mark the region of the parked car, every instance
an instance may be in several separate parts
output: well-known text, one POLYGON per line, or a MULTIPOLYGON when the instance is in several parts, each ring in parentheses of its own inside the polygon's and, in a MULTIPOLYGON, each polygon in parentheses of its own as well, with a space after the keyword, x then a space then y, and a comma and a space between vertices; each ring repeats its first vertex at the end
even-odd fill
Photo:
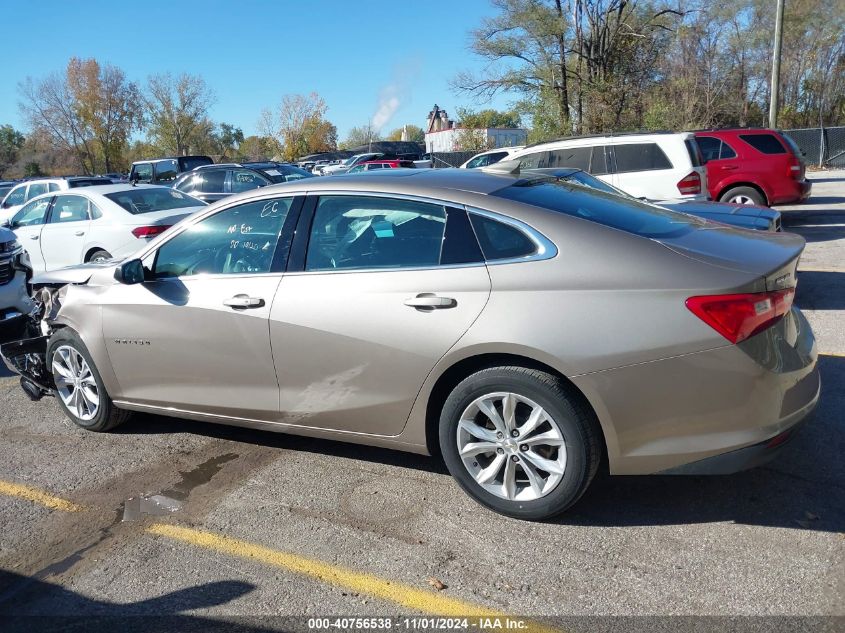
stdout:
POLYGON ((180 173, 190 171, 199 166, 213 164, 211 157, 203 155, 194 155, 137 161, 132 164, 128 179, 130 181, 150 184, 163 183, 172 183, 180 173))
POLYGON ((284 182, 314 177, 313 175, 292 165, 270 162, 261 163, 229 164, 219 164, 199 167, 192 171, 181 174, 173 184, 173 188, 190 194, 206 202, 214 202, 230 195, 280 182, 284 182))
POLYGON ((511 156, 525 147, 523 146, 513 146, 493 149, 485 151, 475 155, 470 159, 463 163, 460 167, 470 169, 485 167, 494 164, 511 156))
POLYGON ((575 137, 529 146, 509 158, 519 158, 522 168, 543 168, 574 167, 590 173, 636 197, 645 197, 652 200, 666 200, 679 199, 704 201, 708 199, 706 170, 693 133, 664 133, 657 132, 575 137))
MULTIPOLYGON (((697 216, 702 218, 752 230, 772 231, 776 232, 782 230, 781 213, 767 207, 708 201, 652 201, 641 199, 668 209, 697 216)), ((627 197, 632 197, 625 192, 606 183, 598 178, 579 169, 568 168, 556 169, 534 170, 541 173, 548 172, 553 176, 560 181, 581 185, 627 197)), ((530 174, 530 171, 522 174, 530 174)))
POLYGON ((0 352, 32 398, 52 391, 67 417, 82 428, 100 432, 116 427, 135 410, 442 455, 453 477, 477 501, 499 512, 524 519, 543 519, 567 509, 584 493, 605 458, 610 474, 727 473, 772 459, 819 400, 817 350, 809 324, 792 302, 804 240, 796 234, 742 231, 615 195, 545 179, 456 169, 332 177, 329 190, 300 182, 269 186, 228 198, 181 222, 121 264, 73 267, 33 278, 41 307, 34 312, 27 339, 2 345, 0 352))
POLYGON ((28 201, 44 193, 62 191, 96 185, 111 184, 111 179, 100 177, 77 176, 79 177, 43 178, 30 180, 19 183, 8 192, 0 205, 0 224, 12 217, 28 201))
POLYGON ((416 168, 415 162, 411 160, 376 160, 359 163, 348 170, 347 173, 351 174, 382 169, 409 168, 416 168))
POLYGON ((133 186, 125 184, 88 187, 65 193, 44 194, 35 198, 21 208, 8 224, 28 252, 32 268, 37 272, 87 262, 126 257, 141 248, 151 238, 163 232, 182 218, 204 207, 205 203, 191 196, 167 187, 144 185, 133 186))
POLYGON ((811 183, 805 178, 805 165, 801 151, 792 139, 786 134, 776 130, 761 128, 737 128, 733 129, 717 129, 695 132, 696 139, 706 162, 709 193, 714 200, 743 204, 764 205, 784 204, 805 200, 811 195, 811 183))
POLYGON ((384 153, 363 153, 354 155, 338 164, 330 165, 327 166, 322 169, 322 175, 338 175, 346 172, 357 164, 385 157, 384 153))
POLYGON ((0 227, 0 337, 19 337, 22 333, 22 323, 20 317, 29 313, 33 306, 27 286, 28 279, 31 275, 32 271, 25 253, 13 232, 6 228, 0 227))
POLYGON ((0 202, 4 198, 9 191, 17 184, 17 181, 0 181, 0 202))

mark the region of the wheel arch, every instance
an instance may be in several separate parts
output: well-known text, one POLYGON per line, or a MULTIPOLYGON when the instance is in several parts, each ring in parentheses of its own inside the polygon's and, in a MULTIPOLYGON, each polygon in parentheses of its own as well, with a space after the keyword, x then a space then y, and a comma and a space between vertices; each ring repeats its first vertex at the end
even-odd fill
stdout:
POLYGON ((607 437, 604 426, 594 407, 583 391, 560 371, 546 363, 522 354, 493 352, 476 354, 456 361, 442 372, 430 390, 426 403, 425 416, 425 427, 426 444, 429 454, 440 458, 440 451, 438 435, 441 409, 452 390, 464 379, 476 372, 493 367, 514 366, 538 370, 551 374, 566 384, 570 391, 593 416, 601 434, 602 454, 602 463, 606 469, 608 462, 608 452, 607 437))
POLYGON ((736 181, 722 185, 716 197, 718 202, 723 195, 730 190, 735 188, 744 187, 752 188, 762 195, 763 199, 763 203, 767 206, 771 206, 771 197, 762 186, 755 182, 743 181, 736 181))
POLYGON ((90 261, 91 257, 94 253, 98 251, 102 251, 109 252, 107 249, 100 246, 94 245, 88 247, 85 252, 83 259, 83 263, 86 263, 90 261))

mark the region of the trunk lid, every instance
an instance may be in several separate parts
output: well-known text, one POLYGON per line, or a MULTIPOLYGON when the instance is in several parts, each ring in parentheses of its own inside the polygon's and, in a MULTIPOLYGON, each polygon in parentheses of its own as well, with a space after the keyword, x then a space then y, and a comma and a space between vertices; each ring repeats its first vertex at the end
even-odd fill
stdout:
POLYGON ((800 235, 788 233, 754 232, 709 224, 681 234, 654 238, 663 246, 683 256, 718 267, 750 273, 756 277, 765 279, 766 290, 779 290, 796 286, 796 267, 806 242, 800 235))

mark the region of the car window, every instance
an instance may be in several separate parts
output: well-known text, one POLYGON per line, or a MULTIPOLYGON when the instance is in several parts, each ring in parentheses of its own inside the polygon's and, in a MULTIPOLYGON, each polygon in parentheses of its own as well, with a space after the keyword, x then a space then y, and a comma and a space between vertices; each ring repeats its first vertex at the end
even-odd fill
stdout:
POLYGON ((786 150, 776 137, 771 134, 740 134, 740 138, 755 149, 765 154, 785 154, 786 150))
POLYGON ((94 178, 90 179, 80 179, 69 181, 69 188, 74 188, 90 186, 96 185, 113 184, 110 179, 102 178, 94 178))
POLYGON ((520 162, 520 168, 524 169, 541 168, 546 166, 546 156, 549 152, 541 151, 525 155, 519 158, 520 162))
POLYGON ((42 199, 31 202, 18 211, 11 220, 10 225, 13 229, 20 227, 39 225, 44 224, 51 197, 42 199))
POLYGON ((525 257, 536 252, 537 248, 536 244, 520 230, 515 227, 482 215, 470 214, 471 220, 473 226, 484 256, 487 261, 525 257))
POLYGON ((144 163, 133 166, 133 179, 136 179, 141 182, 151 182, 153 175, 152 165, 148 163, 144 163))
POLYGON ((621 173, 652 170, 671 169, 672 165, 668 158, 659 146, 655 143, 639 143, 635 144, 622 144, 614 145, 616 164, 616 172, 621 173))
POLYGON ((184 174, 174 183, 173 188, 186 193, 193 193, 191 192, 199 191, 202 183, 202 175, 198 174, 184 174))
POLYGON ((71 195, 60 195, 55 198, 55 202, 50 216, 49 223, 53 224, 89 220, 87 199, 81 196, 71 195))
POLYGON ((607 150, 606 146, 594 146, 592 151, 590 168, 588 172, 595 175, 604 175, 610 172, 607 167, 607 150))
POLYGON ((36 183, 30 185, 27 194, 27 201, 37 196, 48 192, 48 183, 36 183))
POLYGON ((89 200, 89 212, 91 219, 98 219, 103 216, 102 212, 97 205, 89 200))
POLYGON ((550 151, 548 154, 546 167, 572 167, 588 171, 590 167, 590 159, 592 151, 592 146, 574 147, 550 151))
POLYGON ((203 206, 207 203, 179 191, 163 187, 140 188, 140 187, 112 193, 104 194, 106 198, 116 203, 131 214, 138 214, 190 207, 203 206))
POLYGON ((304 269, 313 271, 345 269, 380 269, 439 265, 446 221, 445 209, 438 205, 400 199, 358 196, 326 196, 320 198, 312 225, 304 269))
POLYGON ((364 171, 365 166, 363 165, 356 165, 348 170, 348 173, 357 173, 359 172, 364 171))
POLYGON ((495 192, 491 195, 547 209, 607 226, 641 236, 654 239, 681 236, 706 223, 691 215, 675 212, 625 197, 558 181, 546 180, 534 180, 524 183, 510 186, 495 192))
POLYGON ((271 184, 269 180, 250 170, 232 170, 231 189, 232 193, 236 193, 254 189, 271 184))
POLYGON ((467 168, 471 169, 474 168, 479 168, 489 165, 490 155, 485 154, 485 155, 476 156, 467 163, 467 168))
POLYGON ((179 162, 181 165, 181 171, 190 171, 199 166, 213 164, 213 160, 209 157, 205 156, 195 156, 191 157, 183 157, 179 158, 179 162))
POLYGON ((225 189, 224 189, 226 174, 226 170, 222 169, 216 169, 214 170, 204 171, 196 177, 199 182, 200 191, 207 193, 224 193, 225 189))
POLYGON ((366 165, 367 170, 383 169, 384 165, 379 163, 380 164, 372 164, 366 165))
POLYGON ((730 145, 724 141, 721 142, 719 158, 722 159, 736 158, 737 154, 730 145))
POLYGON ((15 188, 9 193, 4 201, 4 207, 8 207, 23 204, 26 200, 25 193, 26 195, 26 185, 22 185, 15 188))
POLYGON ((154 166, 156 176, 156 180, 164 182, 175 180, 179 173, 179 168, 176 160, 167 160, 155 163, 154 166))
POLYGON ((720 154, 721 140, 712 137, 698 136, 697 141, 703 157, 706 161, 719 160, 720 154))
POLYGON ((59 190, 60 188, 58 184, 56 183, 50 182, 52 183, 48 183, 48 191, 50 192, 54 192, 59 190))
POLYGON ((251 202, 226 209, 188 228, 163 244, 157 251, 153 267, 154 278, 182 277, 203 274, 257 274, 270 272, 278 241, 293 198, 279 198, 251 202))

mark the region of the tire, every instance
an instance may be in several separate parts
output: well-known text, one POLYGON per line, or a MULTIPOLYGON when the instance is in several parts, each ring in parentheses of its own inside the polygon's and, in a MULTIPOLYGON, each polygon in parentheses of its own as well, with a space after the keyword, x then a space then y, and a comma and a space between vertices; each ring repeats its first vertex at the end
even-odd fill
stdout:
POLYGON ((562 513, 578 501, 596 475, 601 459, 601 432, 594 415, 567 383, 545 372, 521 367, 510 366, 485 369, 470 376, 457 385, 444 403, 439 423, 439 442, 442 455, 449 471, 464 491, 481 504, 504 515, 527 520, 543 520, 562 513), (505 405, 505 394, 510 394, 514 424, 507 425, 508 416, 502 415, 505 405), (500 466, 492 482, 480 483, 477 478, 486 479, 494 469, 498 455, 500 466), (539 406, 543 411, 535 416, 543 421, 530 430, 531 415, 539 406), (483 412, 493 405, 499 425, 483 412), (486 448, 475 455, 461 456, 461 447, 465 450, 486 448), (536 467, 538 457, 543 465, 562 472, 545 471, 536 467), (508 438, 504 431, 513 434, 514 430, 530 443, 522 444, 519 436, 508 438), (541 435, 550 438, 547 445, 532 438, 541 435), (506 485, 507 472, 513 473, 511 486, 506 485), (501 438, 496 435, 500 424, 505 424, 501 438))
POLYGON ((56 331, 49 339, 46 358, 56 384, 53 394, 66 416, 75 424, 87 430, 101 432, 111 430, 124 422, 131 416, 131 412, 122 410, 115 407, 105 388, 101 377, 86 347, 77 334, 68 328, 63 328, 56 331), (79 389, 62 378, 72 378, 74 374, 87 388, 79 389), (97 402, 93 403, 92 392, 97 402), (83 397, 74 399, 74 395, 83 397), (64 370, 64 375, 59 368, 64 370), (89 371, 85 371, 86 365, 89 371))
POLYGON ((92 262, 111 259, 112 255, 105 250, 100 249, 93 252, 90 256, 87 261, 92 262))
POLYGON ((746 187, 742 186, 732 188, 723 193, 719 200, 722 202, 732 202, 740 204, 744 204, 765 205, 766 203, 762 194, 757 190, 751 187, 746 187))

